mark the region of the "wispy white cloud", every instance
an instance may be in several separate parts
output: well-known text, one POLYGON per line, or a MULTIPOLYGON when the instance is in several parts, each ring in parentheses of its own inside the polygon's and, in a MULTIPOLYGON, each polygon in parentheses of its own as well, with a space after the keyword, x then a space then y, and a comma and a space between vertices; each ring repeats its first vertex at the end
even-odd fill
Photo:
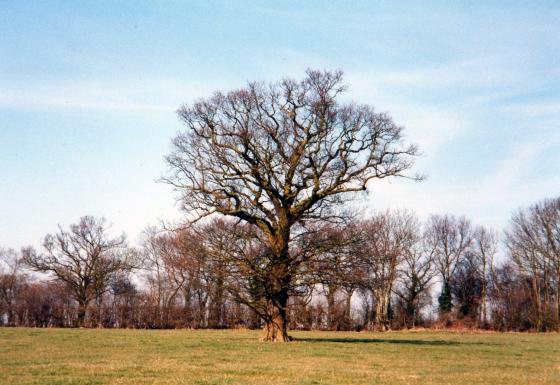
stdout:
POLYGON ((80 95, 82 96, 72 95, 67 96, 62 93, 56 92, 50 93, 44 90, 40 92, 29 90, 16 92, 10 91, 0 96, 0 106, 4 107, 21 108, 19 107, 32 108, 51 108, 74 109, 112 110, 121 111, 162 111, 166 112, 173 111, 173 106, 147 103, 140 103, 132 101, 122 100, 118 100, 108 101, 108 99, 102 96, 80 95))
POLYGON ((435 213, 451 213, 470 216, 475 222, 498 228, 505 226, 511 213, 519 207, 530 204, 560 191, 560 176, 554 170, 558 157, 551 159, 542 155, 556 149, 560 150, 560 134, 534 138, 529 141, 522 141, 513 146, 506 156, 495 164, 489 163, 487 169, 480 170, 478 179, 466 178, 461 183, 448 183, 444 180, 435 180, 428 178, 425 182, 415 183, 405 180, 383 181, 372 183, 370 196, 363 204, 364 209, 395 208, 412 209, 423 218, 435 213))
POLYGON ((428 89, 455 87, 468 88, 508 84, 521 81, 522 73, 517 69, 501 65, 504 58, 496 57, 482 57, 473 59, 408 69, 375 71, 358 75, 363 79, 368 79, 380 86, 389 87, 430 88, 428 89))
POLYGON ((113 111, 138 111, 172 113, 183 103, 191 101, 201 96, 208 95, 214 91, 213 82, 203 82, 180 79, 162 78, 135 80, 130 79, 114 80, 101 80, 94 82, 77 82, 57 84, 46 84, 34 85, 24 84, 16 86, 0 86, 0 107, 23 108, 91 109, 113 111))
POLYGON ((560 134, 552 131, 557 126, 555 118, 560 111, 560 106, 557 102, 535 103, 507 103, 510 98, 517 96, 517 87, 524 84, 535 85, 522 68, 508 68, 499 64, 502 59, 489 57, 430 68, 419 68, 408 71, 370 71, 349 74, 353 99, 370 103, 390 112, 397 122, 406 126, 405 132, 410 139, 420 145, 426 156, 417 162, 418 171, 428 173, 428 180, 417 184, 406 180, 388 180, 372 183, 370 196, 363 204, 362 210, 385 208, 412 209, 424 218, 433 213, 451 212, 460 215, 467 215, 485 225, 500 227, 505 225, 512 211, 521 206, 543 198, 560 190, 560 175, 548 175, 560 158, 550 155, 551 150, 560 149, 560 134), (487 161, 487 167, 478 171, 476 180, 469 176, 463 178, 455 174, 467 171, 452 165, 447 165, 448 178, 439 180, 431 178, 429 167, 444 162, 439 151, 450 144, 478 136, 481 142, 488 140, 495 144, 496 138, 485 139, 485 135, 506 129, 503 120, 508 114, 531 119, 534 126, 545 128, 526 131, 516 125, 509 130, 513 135, 521 130, 526 134, 516 139, 508 138, 509 151, 504 155, 493 154, 487 161), (429 95, 435 91, 442 98, 440 102, 427 102, 422 94, 424 90, 429 95), (460 88, 477 90, 475 92, 454 94, 460 88), (454 96, 452 101, 445 99, 446 94, 454 96))
MULTIPOLYGON (((502 108, 503 111, 525 117, 529 118, 554 116, 560 118, 560 100, 555 100, 553 101, 546 101, 537 103, 533 102, 515 103, 508 104, 502 108)), ((560 124, 560 119, 558 123, 560 124)))
POLYGON ((429 157, 437 153, 438 149, 445 144, 453 140, 474 127, 472 123, 472 117, 465 113, 463 105, 440 103, 429 103, 420 96, 410 92, 410 88, 419 86, 444 87, 459 80, 450 72, 443 76, 436 76, 427 70, 408 72, 381 72, 349 73, 347 77, 350 85, 350 96, 354 100, 374 105, 380 111, 389 112, 396 122, 406 127, 405 133, 410 140, 418 144, 423 152, 429 157), (448 78, 443 82, 441 78, 448 78))

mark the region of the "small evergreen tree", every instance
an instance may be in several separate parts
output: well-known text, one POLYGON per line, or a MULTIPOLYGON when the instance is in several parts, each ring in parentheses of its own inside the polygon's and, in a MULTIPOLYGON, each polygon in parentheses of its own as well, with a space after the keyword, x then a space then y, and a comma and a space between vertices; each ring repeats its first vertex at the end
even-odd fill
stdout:
POLYGON ((438 299, 440 313, 447 313, 451 311, 453 307, 452 298, 449 281, 445 281, 443 284, 441 293, 438 299))

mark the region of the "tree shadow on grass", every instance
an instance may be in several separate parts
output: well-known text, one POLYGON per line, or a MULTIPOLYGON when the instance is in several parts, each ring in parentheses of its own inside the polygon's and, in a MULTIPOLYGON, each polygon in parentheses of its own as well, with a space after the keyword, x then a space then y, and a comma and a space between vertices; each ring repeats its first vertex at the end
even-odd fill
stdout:
POLYGON ((387 339, 371 338, 373 339, 365 338, 294 338, 294 342, 319 342, 342 343, 354 343, 359 344, 364 343, 387 344, 421 345, 436 346, 452 346, 463 345, 480 344, 482 343, 460 342, 444 340, 423 340, 401 339, 387 339))

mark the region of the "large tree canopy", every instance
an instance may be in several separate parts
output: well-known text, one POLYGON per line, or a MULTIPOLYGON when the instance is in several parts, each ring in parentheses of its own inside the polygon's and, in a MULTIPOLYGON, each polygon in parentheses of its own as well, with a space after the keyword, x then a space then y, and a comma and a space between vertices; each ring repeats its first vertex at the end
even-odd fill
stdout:
POLYGON ((173 151, 167 158, 173 173, 165 180, 180 190, 183 207, 196 218, 215 213, 236 217, 259 228, 270 251, 270 281, 273 287, 269 300, 276 320, 270 328, 274 332, 265 338, 276 340, 276 327, 280 328, 284 340, 288 339, 285 327, 285 309, 288 291, 292 281, 293 263, 300 263, 290 256, 289 243, 293 226, 304 221, 320 219, 333 215, 335 207, 357 192, 365 191, 370 180, 403 175, 411 167, 417 152, 416 146, 403 143, 401 127, 395 124, 387 114, 375 112, 372 106, 341 102, 340 97, 346 89, 341 72, 317 71, 309 70, 302 81, 287 79, 271 84, 251 83, 245 88, 224 94, 219 92, 190 106, 183 106, 178 112, 187 129, 173 140, 173 151))

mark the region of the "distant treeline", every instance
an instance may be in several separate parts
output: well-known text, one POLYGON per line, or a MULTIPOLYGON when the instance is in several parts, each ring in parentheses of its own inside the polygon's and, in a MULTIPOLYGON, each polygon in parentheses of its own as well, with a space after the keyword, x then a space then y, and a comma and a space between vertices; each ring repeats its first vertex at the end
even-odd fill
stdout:
MULTIPOLYGON (((340 220, 300 227, 293 237, 290 258, 295 258, 288 309, 289 324, 292 329, 382 330, 418 327, 448 327, 461 326, 508 331, 558 331, 560 323, 560 198, 540 202, 515 214, 503 234, 472 224, 467 218, 435 215, 422 224, 411 211, 389 211, 358 219, 341 216, 340 220)), ((140 248, 128 247, 124 236, 110 238, 104 219, 84 217, 78 223, 45 237, 41 250, 25 248, 19 252, 2 248, 0 267, 0 324, 5 326, 139 328, 261 328, 266 313, 267 270, 270 266, 266 244, 257 228, 229 220, 215 219, 179 230, 149 229, 140 248)))

